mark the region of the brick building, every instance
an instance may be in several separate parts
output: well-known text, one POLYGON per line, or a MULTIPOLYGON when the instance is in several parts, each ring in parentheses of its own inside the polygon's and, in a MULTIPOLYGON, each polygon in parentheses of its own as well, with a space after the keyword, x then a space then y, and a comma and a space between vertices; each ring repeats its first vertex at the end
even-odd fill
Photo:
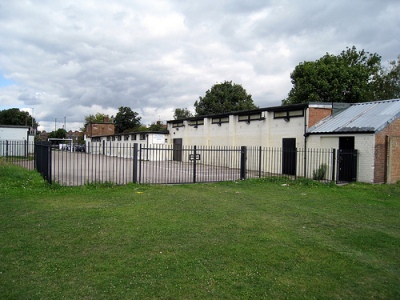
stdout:
POLYGON ((349 152, 357 149, 357 164, 354 166, 358 181, 374 183, 395 183, 400 180, 400 99, 380 101, 352 104, 346 109, 339 113, 328 117, 318 122, 308 130, 307 144, 311 147, 315 147, 336 148, 343 152, 349 152))
POLYGON ((85 125, 85 132, 86 138, 90 138, 95 136, 99 136, 114 135, 115 133, 115 126, 113 122, 111 122, 108 118, 104 118, 103 122, 92 122, 85 125))

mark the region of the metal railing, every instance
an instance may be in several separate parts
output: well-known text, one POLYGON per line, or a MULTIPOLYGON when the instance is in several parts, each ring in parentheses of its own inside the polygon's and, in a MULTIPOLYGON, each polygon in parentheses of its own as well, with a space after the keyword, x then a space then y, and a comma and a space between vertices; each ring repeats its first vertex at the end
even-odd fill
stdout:
MULTIPOLYGON (((236 180, 241 180, 249 178, 282 177, 293 179, 300 177, 323 181, 355 181, 358 156, 355 150, 348 155, 352 161, 348 164, 342 164, 345 157, 342 151, 338 152, 334 149, 290 149, 259 147, 219 147, 197 146, 152 145, 123 142, 119 143, 113 142, 106 143, 92 142, 83 147, 74 147, 72 151, 53 146, 48 143, 36 143, 34 159, 32 154, 22 157, 11 156, 9 150, 0 153, 7 153, 6 159, 30 169, 36 168, 49 183, 56 182, 62 185, 73 186, 94 183, 104 183, 108 182, 116 184, 141 183, 159 184, 209 182, 236 180)), ((6 145, 10 150, 11 143, 6 145)), ((4 147, 4 143, 0 143, 0 147, 4 147)), ((17 153, 15 147, 12 153, 17 153)))
POLYGON ((35 169, 34 158, 34 154, 33 143, 27 142, 26 140, 22 141, 0 140, 0 158, 2 158, 8 162, 19 165, 28 169, 33 170, 35 169))

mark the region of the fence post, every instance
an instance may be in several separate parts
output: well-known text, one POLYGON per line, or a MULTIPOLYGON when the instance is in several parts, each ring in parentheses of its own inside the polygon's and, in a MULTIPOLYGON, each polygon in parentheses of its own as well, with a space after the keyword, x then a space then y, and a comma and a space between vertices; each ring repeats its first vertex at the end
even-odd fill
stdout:
POLYGON ((138 143, 134 143, 133 151, 133 182, 136 183, 137 183, 138 179, 138 143))
POLYGON ((303 177, 306 178, 307 178, 307 156, 308 152, 306 147, 304 148, 303 163, 303 177))
POLYGON ((242 146, 241 149, 241 153, 240 170, 240 180, 245 180, 246 178, 246 162, 247 152, 247 148, 246 146, 242 146))
POLYGON ((332 173, 331 177, 332 181, 335 181, 336 165, 336 149, 333 148, 332 151, 332 173))
POLYGON ((197 152, 196 154, 197 147, 195 144, 193 150, 194 151, 193 156, 193 183, 196 183, 196 179, 197 167, 197 157, 196 159, 197 152))
POLYGON ((47 145, 48 157, 47 156, 48 160, 48 176, 47 180, 49 184, 52 184, 52 150, 51 145, 47 145))
POLYGON ((258 168, 259 166, 258 170, 259 169, 258 173, 258 177, 261 178, 262 161, 262 148, 263 147, 259 146, 259 164, 258 168))
POLYGON ((6 153, 5 157, 6 155, 6 159, 8 162, 8 157, 9 147, 9 143, 7 139, 6 141, 6 150, 5 155, 6 153))

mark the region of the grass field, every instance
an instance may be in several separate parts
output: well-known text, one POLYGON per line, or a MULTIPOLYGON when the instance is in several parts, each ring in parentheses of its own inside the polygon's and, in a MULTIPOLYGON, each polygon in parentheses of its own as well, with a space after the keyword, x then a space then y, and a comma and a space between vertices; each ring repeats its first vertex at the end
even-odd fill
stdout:
POLYGON ((351 184, 344 186, 326 185, 310 181, 254 180, 206 184, 180 185, 132 185, 122 186, 92 185, 81 187, 48 186, 37 173, 0 162, 0 299, 286 299, 400 299, 400 185, 379 185, 351 184))

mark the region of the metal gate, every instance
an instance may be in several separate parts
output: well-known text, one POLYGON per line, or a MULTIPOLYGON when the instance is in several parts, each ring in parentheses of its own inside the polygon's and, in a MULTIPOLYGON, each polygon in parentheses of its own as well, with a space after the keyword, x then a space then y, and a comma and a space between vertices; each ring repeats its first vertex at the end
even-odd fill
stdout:
POLYGON ((51 146, 50 142, 37 142, 34 149, 35 153, 35 167, 45 180, 47 180, 50 184, 52 183, 51 162, 51 158, 52 154, 51 150, 51 146))
POLYGON ((235 180, 242 180, 246 178, 246 147, 221 147, 183 146, 179 143, 174 143, 173 147, 156 145, 147 147, 141 145, 139 149, 137 183, 185 183, 208 182, 235 180))
POLYGON ((358 155, 357 150, 347 150, 339 149, 338 154, 338 182, 352 182, 356 181, 357 177, 357 157, 358 155))

